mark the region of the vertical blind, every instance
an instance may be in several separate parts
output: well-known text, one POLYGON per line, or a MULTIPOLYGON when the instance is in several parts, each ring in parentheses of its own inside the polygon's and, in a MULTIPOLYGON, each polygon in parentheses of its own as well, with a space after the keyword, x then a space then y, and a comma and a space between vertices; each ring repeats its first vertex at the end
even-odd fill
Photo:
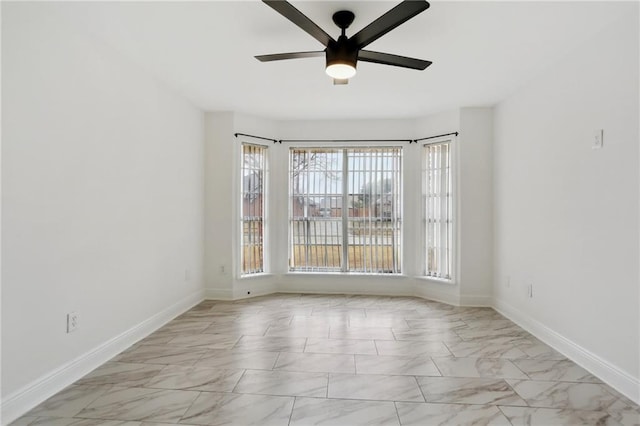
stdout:
POLYGON ((453 186, 451 168, 451 142, 447 142, 428 144, 424 146, 423 194, 425 241, 425 275, 436 278, 451 279, 453 264, 452 258, 453 240, 453 219, 452 192, 453 186))
POLYGON ((241 216, 241 271, 243 275, 259 273, 264 271, 264 226, 266 167, 266 147, 248 144, 242 144, 241 169, 242 173, 241 216))
POLYGON ((401 182, 402 148, 398 147, 368 148, 291 148, 290 153, 289 183, 290 189, 289 211, 290 221, 290 271, 311 271, 379 273, 401 273, 401 182))

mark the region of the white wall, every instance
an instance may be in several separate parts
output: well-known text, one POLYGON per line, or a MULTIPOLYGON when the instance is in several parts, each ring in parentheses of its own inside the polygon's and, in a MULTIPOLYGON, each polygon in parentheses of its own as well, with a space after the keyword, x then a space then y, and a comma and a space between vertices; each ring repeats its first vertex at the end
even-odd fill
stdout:
POLYGON ((2 383, 3 403, 60 367, 148 319, 185 300, 198 300, 202 295, 203 227, 203 113, 162 87, 105 46, 46 16, 46 10, 33 3, 2 3, 2 137, 3 141, 2 170, 2 265, 2 383), (73 311, 80 313, 79 329, 66 335, 66 313, 73 311))
POLYGON ((459 242, 458 250, 460 266, 459 277, 461 303, 468 305, 490 305, 493 280, 493 184, 492 176, 493 162, 493 108, 462 108, 460 112, 459 165, 458 172, 459 182, 458 189, 460 194, 458 198, 459 242))
POLYGON ((232 297, 233 285, 232 265, 234 260, 232 247, 234 246, 232 225, 233 185, 232 179, 234 171, 233 161, 234 151, 233 124, 234 114, 230 112, 205 113, 205 153, 204 160, 205 166, 205 222, 204 226, 205 234, 205 242, 204 281, 209 297, 226 299, 232 297))
MULTIPOLYGON (((239 264, 240 250, 236 236, 239 235, 239 183, 237 176, 239 172, 240 150, 242 142, 259 143, 271 148, 272 143, 242 136, 234 137, 234 133, 241 133, 271 137, 277 133, 274 121, 233 112, 207 112, 205 116, 205 288, 206 297, 218 299, 234 299, 274 292, 275 277, 270 260, 277 264, 275 257, 270 255, 270 246, 277 243, 279 231, 275 228, 268 227, 264 242, 268 245, 265 251, 266 269, 267 274, 246 278, 241 278, 239 264)), ((272 209, 278 203, 268 200, 267 221, 279 214, 272 209)), ((269 164, 270 169, 276 174, 279 169, 276 164, 269 164)))
POLYGON ((497 106, 495 117, 495 217, 495 295, 497 307, 573 356, 578 361, 619 389, 638 400, 640 341, 638 248, 639 238, 639 168, 638 3, 620 5, 628 9, 627 17, 606 29, 525 87, 497 106), (604 129, 604 149, 592 150, 595 129, 604 129), (524 287, 533 283, 533 298, 526 297, 524 287))

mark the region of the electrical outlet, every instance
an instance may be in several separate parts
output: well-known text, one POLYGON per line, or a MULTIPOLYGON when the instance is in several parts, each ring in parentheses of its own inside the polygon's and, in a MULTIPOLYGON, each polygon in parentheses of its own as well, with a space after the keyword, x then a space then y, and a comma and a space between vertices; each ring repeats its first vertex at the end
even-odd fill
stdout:
POLYGON ((533 298, 533 283, 532 285, 531 283, 527 285, 527 295, 529 298, 533 298))
POLYGON ((226 270, 225 265, 220 265, 219 268, 219 272, 221 275, 225 275, 226 274, 226 270))
POLYGON ((599 149, 603 148, 603 129, 598 129, 594 131, 594 137, 592 145, 592 149, 599 149))
POLYGON ((79 321, 79 314, 76 312, 72 312, 67 314, 67 333, 71 333, 75 331, 77 329, 79 321))

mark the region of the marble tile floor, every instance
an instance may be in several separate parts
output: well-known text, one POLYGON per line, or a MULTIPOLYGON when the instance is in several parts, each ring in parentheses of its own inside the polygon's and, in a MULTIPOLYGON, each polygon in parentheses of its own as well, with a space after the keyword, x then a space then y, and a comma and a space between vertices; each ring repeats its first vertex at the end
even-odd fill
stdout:
POLYGON ((591 374, 489 308, 462 308, 410 297, 278 294, 232 302, 204 301, 27 413, 11 425, 88 426, 233 425, 543 425, 640 425, 640 408, 591 374))

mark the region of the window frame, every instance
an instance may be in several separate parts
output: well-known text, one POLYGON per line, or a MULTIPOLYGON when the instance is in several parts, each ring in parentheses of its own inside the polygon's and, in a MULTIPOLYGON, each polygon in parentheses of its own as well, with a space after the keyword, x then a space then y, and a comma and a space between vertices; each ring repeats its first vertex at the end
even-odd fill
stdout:
MULTIPOLYGON (((339 143, 329 145, 325 144, 315 145, 291 145, 287 147, 287 174, 288 178, 287 207, 287 251, 288 255, 287 274, 320 274, 353 275, 404 276, 404 258, 405 248, 404 235, 405 181, 406 165, 405 160, 406 150, 403 144, 390 142, 383 145, 373 145, 369 142, 358 143, 351 142, 347 144, 339 143), (399 212, 394 222, 398 227, 397 236, 398 240, 395 244, 397 248, 395 272, 363 271, 348 269, 349 247, 357 247, 356 243, 348 244, 349 238, 346 232, 349 226, 347 209, 342 208, 342 214, 339 221, 343 231, 341 240, 348 243, 342 246, 341 253, 341 266, 336 269, 322 270, 322 267, 311 267, 317 270, 292 269, 293 258, 293 230, 292 226, 293 216, 293 205, 291 201, 293 196, 293 182, 291 178, 291 154, 293 150, 340 150, 346 156, 349 150, 365 150, 367 149, 398 149, 397 158, 399 162, 398 168, 395 172, 399 181, 397 185, 398 192, 394 196, 398 198, 397 205, 399 212)), ((342 205, 349 200, 348 180, 348 167, 343 163, 342 173, 347 172, 343 180, 341 193, 342 205)))
POLYGON ((238 242, 239 240, 238 249, 238 273, 240 278, 245 278, 263 275, 268 273, 268 252, 266 249, 269 236, 269 221, 268 217, 269 199, 269 146, 258 143, 248 142, 243 141, 240 145, 239 154, 239 172, 238 192, 239 196, 238 209, 238 242), (244 264, 245 258, 245 243, 244 226, 245 222, 244 209, 245 198, 244 181, 245 164, 244 160, 245 152, 245 147, 253 147, 262 150, 262 154, 263 158, 262 162, 261 177, 262 181, 260 194, 261 198, 261 239, 260 243, 261 247, 261 268, 247 272, 245 272, 244 264))
POLYGON ((457 204, 459 189, 457 186, 457 137, 449 136, 434 139, 421 145, 421 222, 422 226, 421 253, 421 274, 422 278, 451 284, 455 284, 458 276, 457 270, 459 255, 457 251, 458 247, 458 225, 459 221, 457 204), (450 223, 451 231, 449 242, 449 250, 450 256, 449 269, 449 276, 445 277, 429 274, 428 261, 429 256, 428 235, 427 175, 428 169, 427 147, 448 144, 449 148, 449 176, 451 192, 449 196, 450 208, 448 219, 450 223))

